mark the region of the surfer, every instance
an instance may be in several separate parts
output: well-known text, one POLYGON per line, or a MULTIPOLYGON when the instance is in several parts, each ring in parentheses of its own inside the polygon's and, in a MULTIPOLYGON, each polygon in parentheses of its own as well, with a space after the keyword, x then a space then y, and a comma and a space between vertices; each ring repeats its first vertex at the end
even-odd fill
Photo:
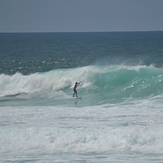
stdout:
POLYGON ((77 86, 82 82, 76 82, 74 86, 74 90, 73 88, 74 92, 73 97, 74 97, 76 93, 76 97, 78 97, 77 94, 77 89, 76 91, 77 86))

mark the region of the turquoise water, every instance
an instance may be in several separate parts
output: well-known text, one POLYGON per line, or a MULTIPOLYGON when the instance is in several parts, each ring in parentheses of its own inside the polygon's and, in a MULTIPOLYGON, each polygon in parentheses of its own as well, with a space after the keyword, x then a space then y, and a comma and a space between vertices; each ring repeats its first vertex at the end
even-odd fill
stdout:
POLYGON ((0 112, 0 143, 1 147, 0 162, 7 162, 73 162, 132 162, 136 163, 155 162, 163 162, 163 127, 162 123, 163 113, 163 68, 163 32, 114 32, 112 33, 30 33, 0 34, 0 112), (77 88, 80 99, 73 98, 73 87, 76 81, 83 81, 77 88))

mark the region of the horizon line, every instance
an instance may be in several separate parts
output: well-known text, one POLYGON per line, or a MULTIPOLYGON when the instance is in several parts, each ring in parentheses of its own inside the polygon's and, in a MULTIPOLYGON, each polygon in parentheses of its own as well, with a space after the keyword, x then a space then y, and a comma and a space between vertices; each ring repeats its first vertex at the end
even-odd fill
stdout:
POLYGON ((42 31, 38 32, 37 31, 33 32, 29 32, 31 31, 27 32, 28 31, 21 32, 0 32, 0 34, 4 34, 2 33, 6 34, 10 34, 11 33, 11 34, 16 33, 14 34, 19 33, 111 33, 126 32, 162 32, 163 30, 134 30, 132 31, 128 30, 130 31, 125 30, 123 31, 77 31, 79 32, 75 31, 64 31, 66 32, 62 31, 54 32, 55 31, 40 32, 42 31))

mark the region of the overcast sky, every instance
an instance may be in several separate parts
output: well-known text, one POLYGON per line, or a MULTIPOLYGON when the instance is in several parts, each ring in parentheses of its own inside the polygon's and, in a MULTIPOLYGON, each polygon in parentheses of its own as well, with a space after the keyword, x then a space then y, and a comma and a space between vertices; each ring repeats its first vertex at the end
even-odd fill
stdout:
POLYGON ((163 30, 163 0, 0 0, 0 32, 89 32, 112 31, 154 31, 163 30))

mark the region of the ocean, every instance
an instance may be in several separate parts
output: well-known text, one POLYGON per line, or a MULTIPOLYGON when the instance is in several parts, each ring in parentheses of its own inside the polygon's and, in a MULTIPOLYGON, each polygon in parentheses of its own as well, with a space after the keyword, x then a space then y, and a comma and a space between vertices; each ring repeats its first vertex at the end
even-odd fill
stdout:
POLYGON ((60 33, 0 33, 0 162, 5 163, 50 163, 54 162, 59 163, 147 163, 163 163, 163 31, 156 32, 106 32, 60 33), (72 98, 74 83, 83 81, 77 88, 79 98, 72 98))

